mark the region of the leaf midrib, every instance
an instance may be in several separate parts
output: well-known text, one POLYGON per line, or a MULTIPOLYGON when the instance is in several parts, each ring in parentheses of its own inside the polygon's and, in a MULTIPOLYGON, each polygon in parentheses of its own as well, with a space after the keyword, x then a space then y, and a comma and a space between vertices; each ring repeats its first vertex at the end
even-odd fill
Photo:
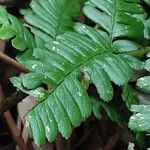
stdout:
POLYGON ((113 42, 113 35, 115 23, 116 22, 115 19, 116 21, 117 8, 118 0, 115 0, 114 5, 114 12, 112 16, 112 26, 110 36, 110 43, 112 46, 113 42))
POLYGON ((54 40, 56 40, 56 38, 58 36, 58 32, 60 28, 60 25, 61 25, 61 20, 62 20, 64 14, 66 11, 65 10, 66 10, 65 8, 66 8, 66 5, 67 5, 67 7, 70 6, 71 1, 72 2, 73 0, 70 0, 69 2, 67 1, 66 1, 62 10, 59 17, 58 17, 59 19, 58 19, 58 23, 56 27, 56 33, 55 33, 54 40), (68 4, 68 5, 67 4, 68 4))
MULTIPOLYGON (((72 69, 64 76, 55 89, 52 90, 50 94, 45 98, 46 99, 38 103, 38 105, 43 102, 47 100, 47 97, 50 97, 48 96, 54 93, 61 84, 63 84, 64 81, 68 76, 79 68, 84 64, 89 63, 87 62, 93 59, 99 55, 101 55, 105 53, 109 53, 109 54, 114 52, 112 51, 110 51, 106 50, 108 51, 100 52, 96 53, 92 55, 92 56, 88 58, 84 61, 80 63, 72 69)), ((37 106, 33 107, 30 111, 34 109, 34 108, 37 106)))

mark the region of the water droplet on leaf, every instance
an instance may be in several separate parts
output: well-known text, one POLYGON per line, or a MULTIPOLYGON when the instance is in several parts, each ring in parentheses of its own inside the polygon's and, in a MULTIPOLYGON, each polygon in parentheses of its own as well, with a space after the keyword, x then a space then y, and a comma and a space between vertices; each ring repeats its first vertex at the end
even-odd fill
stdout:
POLYGON ((50 132, 50 128, 47 124, 46 129, 48 133, 50 132))

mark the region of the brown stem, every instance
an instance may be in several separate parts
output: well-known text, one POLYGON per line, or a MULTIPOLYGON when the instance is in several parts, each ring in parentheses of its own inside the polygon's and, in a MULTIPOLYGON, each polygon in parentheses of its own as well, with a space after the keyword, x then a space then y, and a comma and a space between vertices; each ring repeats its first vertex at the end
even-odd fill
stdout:
POLYGON ((84 133, 84 135, 78 143, 74 145, 72 149, 74 150, 79 148, 88 138, 91 133, 92 133, 95 128, 94 126, 93 128, 91 128, 88 132, 87 131, 85 135, 84 133))
POLYGON ((27 71, 24 67, 15 60, 11 58, 5 54, 4 54, 0 52, 0 61, 5 63, 15 68, 21 72, 25 72, 26 74, 27 71))
POLYGON ((18 2, 20 0, 0 0, 0 4, 3 5, 12 5, 18 2))
POLYGON ((16 92, 11 96, 2 101, 0 101, 0 116, 6 111, 10 108, 14 106, 21 101, 27 96, 26 94, 20 91, 19 91, 17 92, 16 92))
POLYGON ((70 143, 68 139, 68 141, 64 139, 61 135, 59 135, 56 140, 56 146, 57 150, 69 150, 70 149, 69 146, 70 148, 70 143))
POLYGON ((118 133, 114 134, 114 135, 110 137, 108 141, 104 147, 104 150, 113 150, 117 143, 119 139, 120 135, 118 133))
MULTIPOLYGON (((11 111, 7 111, 4 113, 4 117, 6 121, 6 122, 11 133, 14 140, 18 146, 19 146, 20 150, 28 150, 28 149, 25 144, 22 138, 20 130, 18 130, 17 126, 10 112, 11 111)), ((4 101, 4 96, 1 86, 0 87, 0 100, 1 102, 4 101)))

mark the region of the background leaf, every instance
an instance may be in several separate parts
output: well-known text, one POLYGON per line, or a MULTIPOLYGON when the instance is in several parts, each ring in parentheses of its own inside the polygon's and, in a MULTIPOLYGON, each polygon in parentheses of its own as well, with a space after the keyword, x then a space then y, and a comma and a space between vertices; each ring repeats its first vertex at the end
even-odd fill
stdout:
POLYGON ((120 0, 122 1, 117 0, 111 1, 113 0, 107 1, 109 0, 104 1, 102 0, 96 1, 98 0, 89 0, 89 2, 85 4, 84 8, 83 9, 85 15, 94 22, 100 25, 100 29, 103 31, 101 32, 105 31, 109 38, 109 41, 116 50, 121 52, 134 50, 135 49, 139 49, 137 48, 142 47, 134 41, 139 41, 139 40, 144 38, 143 29, 144 31, 144 25, 140 19, 139 19, 144 12, 139 0, 131 0, 130 2, 125 0, 120 0), (127 45, 126 46, 126 47, 123 46, 127 45))
POLYGON ((150 117, 150 106, 148 105, 132 105, 131 110, 133 113, 134 111, 134 115, 132 115, 132 117, 130 119, 129 123, 129 127, 133 130, 137 132, 150 132, 150 123, 149 125, 150 117))

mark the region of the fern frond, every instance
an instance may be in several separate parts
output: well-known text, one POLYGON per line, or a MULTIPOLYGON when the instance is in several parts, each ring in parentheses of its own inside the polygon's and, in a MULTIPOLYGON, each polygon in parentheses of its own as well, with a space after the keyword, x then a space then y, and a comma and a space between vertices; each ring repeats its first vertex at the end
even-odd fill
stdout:
POLYGON ((136 41, 140 41, 138 40, 143 39, 144 35, 143 36, 144 25, 138 17, 139 16, 144 13, 142 6, 140 6, 139 2, 141 1, 137 0, 132 0, 128 1, 124 0, 96 0, 89 0, 86 4, 83 9, 85 15, 90 19, 96 23, 100 25, 101 29, 102 29, 101 32, 105 32, 110 43, 116 50, 121 51, 132 50, 136 49, 141 46, 140 45, 136 43, 134 42, 136 41))
POLYGON ((39 36, 44 38, 44 41, 47 34, 49 35, 48 41, 50 38, 50 37, 54 40, 57 36, 62 34, 66 32, 64 31, 69 31, 73 30, 74 22, 75 21, 76 21, 79 15, 82 2, 82 0, 41 0, 32 0, 32 1, 30 4, 30 9, 24 10, 21 11, 24 16, 25 20, 31 25, 37 29, 33 28, 32 28, 34 33, 39 36))
POLYGON ((132 109, 130 110, 134 112, 134 116, 133 114, 131 118, 130 117, 129 127, 136 132, 150 132, 150 123, 149 125, 150 119, 150 107, 149 105, 145 106, 147 105, 134 105, 130 108, 132 109))
POLYGON ((130 109, 132 104, 133 105, 139 104, 139 99, 137 94, 135 90, 131 85, 127 84, 126 83, 123 87, 122 97, 123 101, 125 101, 127 108, 130 109))
MULTIPOLYGON (((145 76, 143 77, 138 79, 137 81, 137 85, 141 91, 145 92, 149 94, 150 92, 150 76, 145 76)), ((145 65, 145 69, 150 72, 150 59, 148 59, 147 61, 146 59, 145 65)))
MULTIPOLYGON (((141 132, 150 132, 150 127, 149 123, 150 119, 150 106, 148 105, 132 105, 131 107, 131 111, 135 113, 130 117, 129 123, 129 127, 134 131, 138 133, 141 132)), ((145 93, 150 94, 150 76, 146 76, 139 78, 137 81, 137 87, 142 91, 145 93)), ((148 71, 150 71, 150 59, 149 59, 145 62, 145 66, 144 68, 148 71)), ((149 54, 147 54, 147 57, 149 57, 149 54)))
POLYGON ((94 116, 98 119, 101 119, 102 118, 102 114, 101 114, 103 110, 106 112, 111 121, 116 122, 121 128, 125 127, 126 123, 126 122, 123 116, 118 112, 116 108, 115 108, 110 104, 107 103, 100 100, 98 100, 92 97, 91 99, 92 103, 92 108, 94 116))
POLYGON ((29 50, 33 50, 35 47, 35 41, 32 35, 27 29, 26 27, 22 26, 22 25, 19 20, 15 17, 7 13, 6 9, 2 6, 0 6, 0 26, 1 24, 0 33, 0 38, 3 40, 5 40, 13 38, 12 40, 12 44, 17 50, 24 51, 28 49, 29 50))
POLYGON ((25 93, 26 92, 34 96, 36 95, 38 99, 42 101, 38 105, 35 109, 31 110, 28 114, 28 119, 33 135, 36 144, 40 145, 44 143, 45 136, 51 141, 55 140, 57 133, 57 128, 62 135, 67 139, 71 134, 71 126, 78 126, 84 118, 87 118, 91 113, 91 104, 90 100, 86 91, 82 86, 79 81, 81 71, 88 77, 89 81, 95 85, 100 96, 103 100, 108 101, 112 100, 113 94, 113 89, 111 83, 111 81, 118 85, 122 85, 128 82, 132 78, 134 71, 123 56, 114 54, 111 49, 107 49, 101 46, 90 39, 84 36, 77 33, 72 32, 68 32, 63 35, 57 37, 55 43, 55 47, 50 44, 46 44, 45 50, 38 48, 34 50, 33 54, 36 59, 32 60, 26 61, 26 67, 32 72, 20 78, 19 80, 21 83, 16 82, 16 77, 11 79, 15 86, 21 89, 26 89, 25 93), (39 84, 46 83, 50 88, 51 90, 47 96, 43 88, 44 93, 38 90, 37 95, 33 92, 34 88, 39 89, 39 84), (38 75, 40 78, 34 78, 33 75, 38 75), (34 120, 31 118, 37 118, 38 121, 34 120), (50 128, 52 132, 48 132, 50 128), (44 129, 43 126, 48 128, 44 129))
MULTIPOLYGON (((104 101, 109 102, 113 97, 113 89, 111 81, 120 86, 125 84, 132 79, 134 72, 138 68, 135 62, 142 63, 130 56, 118 55, 108 40, 103 37, 104 33, 99 30, 92 29, 81 25, 84 30, 88 28, 86 36, 78 33, 67 30, 73 30, 73 20, 79 12, 79 8, 80 2, 76 0, 33 0, 30 5, 32 9, 23 11, 25 18, 30 25, 32 30, 35 34, 36 44, 36 48, 32 49, 31 55, 34 57, 30 60, 26 51, 24 57, 18 57, 19 61, 24 64, 29 71, 29 73, 24 76, 10 78, 14 86, 31 95, 37 98, 38 102, 37 106, 28 113, 27 118, 35 143, 39 146, 43 144, 46 138, 50 141, 54 141, 59 131, 66 139, 70 137, 72 130, 72 126, 77 127, 83 120, 91 115, 92 109, 91 101, 86 91, 80 82, 81 73, 85 74, 87 80, 95 85, 100 96, 104 101), (43 84, 44 83, 48 89, 44 89, 43 84), (132 63, 127 62, 130 58, 132 63)), ((114 122, 116 117, 114 117, 114 122)))

